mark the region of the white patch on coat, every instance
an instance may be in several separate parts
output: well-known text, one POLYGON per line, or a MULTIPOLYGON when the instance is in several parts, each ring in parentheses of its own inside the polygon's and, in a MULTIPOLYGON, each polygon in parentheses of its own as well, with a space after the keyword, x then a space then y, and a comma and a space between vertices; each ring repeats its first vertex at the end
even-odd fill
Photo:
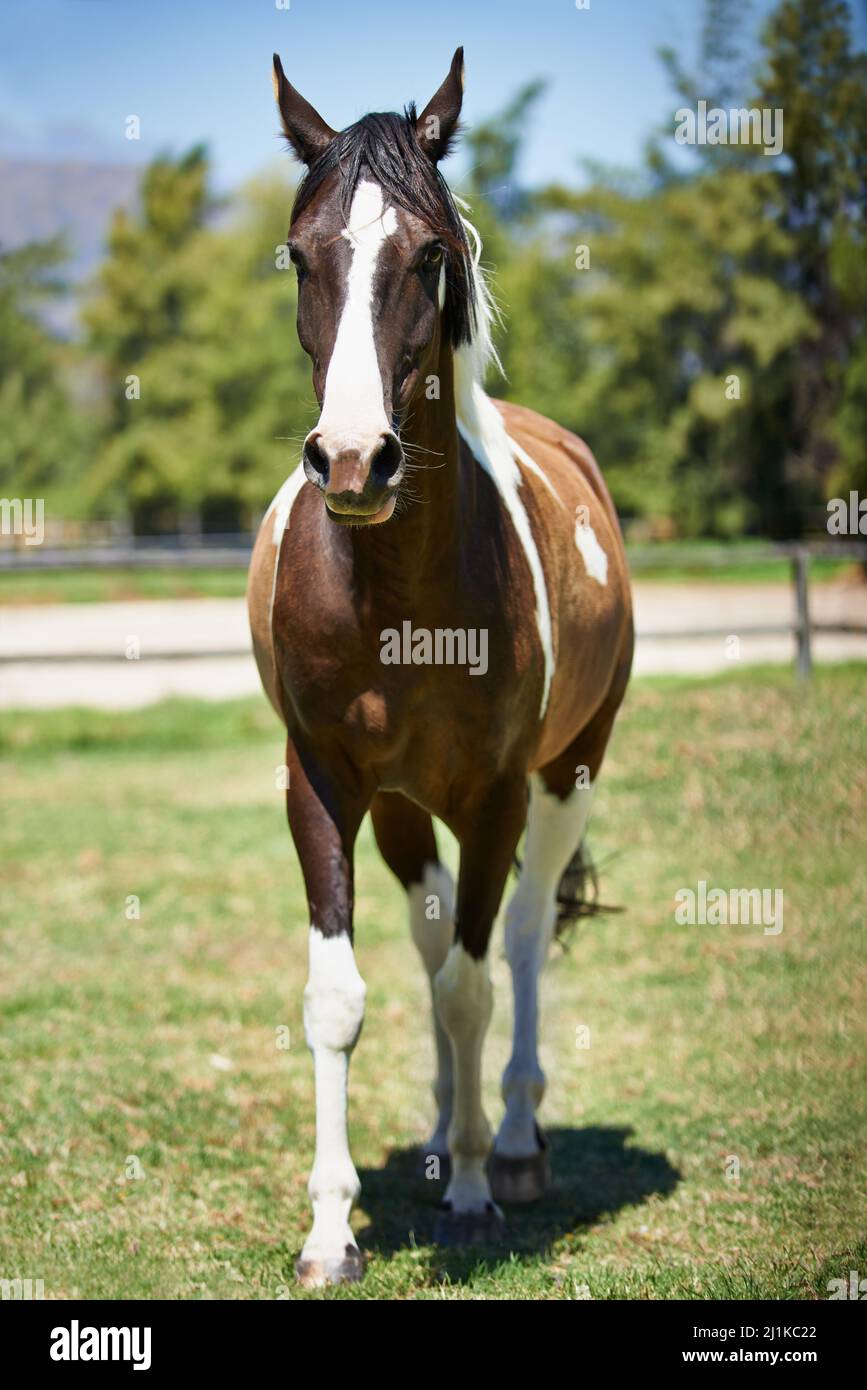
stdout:
POLYGON ((280 549, 284 533, 289 521, 293 504, 301 488, 307 480, 301 463, 284 482, 272 501, 266 514, 266 520, 273 512, 272 539, 275 551, 269 606, 269 630, 271 630, 279 564, 280 549))
POLYGON ((535 1115, 544 1093, 545 1078, 538 1059, 538 981, 556 924, 556 897, 561 877, 584 836, 594 791, 592 786, 575 788, 563 802, 549 791, 537 773, 530 778, 530 801, 520 877, 506 912, 505 945, 513 981, 514 1025, 512 1054, 501 1082, 506 1111, 495 1142, 495 1151, 507 1157, 526 1157, 536 1153, 535 1115))
POLYGON ((582 556, 588 576, 603 586, 607 586, 608 558, 591 525, 579 519, 576 523, 575 532, 575 543, 582 556))
POLYGON ((334 347, 326 374, 322 411, 314 432, 320 436, 319 445, 332 457, 342 450, 352 448, 367 452, 375 448, 381 436, 392 428, 383 405, 383 386, 377 353, 373 315, 373 293, 378 260, 383 241, 397 229, 395 208, 384 209, 383 189, 369 179, 358 182, 351 205, 348 226, 341 234, 352 246, 345 298, 338 325, 334 347))
POLYGON ((463 348, 456 353, 455 375, 458 428, 476 460, 493 481, 514 526, 528 563, 535 596, 536 623, 544 659, 544 673, 539 718, 543 718, 547 707, 554 670, 553 633, 548 595, 542 562, 520 492, 524 480, 515 459, 516 447, 507 434, 500 412, 475 379, 470 376, 467 362, 461 367, 463 348))
POLYGON ((550 480, 541 468, 529 454, 509 435, 510 442, 517 458, 520 462, 540 479, 561 507, 564 505, 550 480))
POLYGON ((306 1038, 314 1059, 316 1102, 316 1143, 314 1163, 308 1186, 314 1213, 313 1227, 303 1248, 302 1259, 321 1261, 342 1260, 347 1244, 356 1244, 348 1219, 361 1186, 349 1152, 347 1128, 347 1092, 349 1057, 359 1035, 363 1019, 366 988, 359 974, 348 935, 327 937, 315 928, 309 929, 309 975, 304 994, 304 1022, 306 1038))
MULTIPOLYGON (((515 458, 525 453, 508 436, 503 418, 481 385, 488 363, 500 364, 492 340, 492 326, 499 315, 480 267, 481 239, 467 218, 462 219, 472 250, 472 271, 476 302, 476 327, 472 342, 458 349, 455 355, 455 392, 458 429, 477 461, 493 480, 512 521, 528 562, 534 590, 536 623, 544 660, 544 674, 539 718, 543 718, 546 711, 555 667, 551 614, 542 562, 520 493, 524 481, 515 458)), ((467 205, 455 198, 459 208, 467 205)), ((530 469, 538 467, 530 460, 530 469)))
POLYGON ((272 540, 275 548, 279 549, 291 512, 295 499, 306 480, 303 465, 299 464, 284 482, 269 506, 266 516, 273 514, 272 540))

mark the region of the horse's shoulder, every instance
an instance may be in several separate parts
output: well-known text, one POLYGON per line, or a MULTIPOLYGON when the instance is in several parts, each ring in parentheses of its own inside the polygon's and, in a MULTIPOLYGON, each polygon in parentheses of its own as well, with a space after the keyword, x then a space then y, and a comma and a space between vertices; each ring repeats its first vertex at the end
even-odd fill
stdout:
POLYGON ((599 466, 590 448, 584 440, 565 427, 529 408, 512 402, 496 400, 495 404, 502 414, 508 435, 524 449, 555 487, 559 479, 574 482, 576 469, 581 480, 603 504, 611 517, 615 518, 615 512, 599 466))

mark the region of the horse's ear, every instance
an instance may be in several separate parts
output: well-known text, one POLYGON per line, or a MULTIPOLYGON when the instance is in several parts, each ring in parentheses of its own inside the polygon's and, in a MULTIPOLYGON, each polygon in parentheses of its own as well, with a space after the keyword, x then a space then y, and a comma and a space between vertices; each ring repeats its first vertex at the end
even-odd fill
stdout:
POLYGON ((298 158, 309 167, 325 150, 337 133, 327 125, 318 113, 286 79, 279 56, 275 53, 273 57, 273 81, 274 93, 280 112, 284 132, 298 158))
POLYGON ((459 47, 454 54, 448 75, 417 119, 415 130, 418 141, 424 151, 434 163, 446 157, 456 132, 462 104, 464 67, 463 48, 459 47))

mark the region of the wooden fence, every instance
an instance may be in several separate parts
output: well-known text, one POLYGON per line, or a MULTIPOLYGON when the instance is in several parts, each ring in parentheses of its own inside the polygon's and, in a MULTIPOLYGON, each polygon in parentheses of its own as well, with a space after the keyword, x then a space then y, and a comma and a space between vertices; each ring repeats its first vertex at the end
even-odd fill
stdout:
MULTIPOLYGON (((836 542, 776 543, 753 547, 725 546, 678 546, 674 552, 664 545, 627 546, 631 573, 652 576, 655 571, 672 567, 711 572, 726 567, 788 562, 793 587, 795 615, 792 623, 751 625, 741 633, 747 636, 777 636, 792 634, 795 645, 795 667, 806 678, 812 669, 812 636, 817 633, 867 635, 867 624, 840 622, 818 624, 811 621, 809 595, 810 561, 816 558, 829 558, 867 565, 867 543, 842 540, 836 542)), ((65 570, 170 569, 247 569, 254 537, 250 533, 204 539, 197 537, 125 538, 122 542, 65 546, 0 546, 0 574, 14 572, 45 572, 65 570)), ((695 629, 667 629, 640 633, 643 641, 724 638, 730 635, 729 629, 707 627, 695 629)), ((179 659, 233 654, 232 652, 167 652, 164 656, 179 659)), ((73 659, 59 656, 15 658, 30 660, 73 659)), ((76 656, 78 660, 101 659, 96 653, 76 656)))

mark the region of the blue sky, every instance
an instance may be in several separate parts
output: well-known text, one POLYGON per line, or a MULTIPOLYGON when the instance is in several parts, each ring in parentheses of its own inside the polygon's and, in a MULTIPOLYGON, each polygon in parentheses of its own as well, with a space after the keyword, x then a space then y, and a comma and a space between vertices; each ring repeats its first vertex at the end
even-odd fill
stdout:
MULTIPOLYGON (((636 165, 649 127, 672 113, 673 101, 655 51, 665 43, 691 56, 702 8, 700 0, 590 0, 590 10, 577 11, 574 0, 289 0, 288 10, 274 0, 3 0, 0 36, 0 155, 40 159, 73 157, 127 163, 205 140, 211 149, 217 186, 227 189, 281 157, 270 87, 270 55, 279 50, 288 77, 337 129, 369 109, 396 109, 413 97, 421 107, 445 75, 454 48, 461 42, 466 50, 467 82, 464 115, 468 124, 499 108, 524 81, 541 75, 551 82, 532 125, 523 174, 532 183, 573 174, 582 156, 622 165, 636 165), (132 113, 141 119, 142 139, 137 142, 124 139, 124 121, 132 113)), ((770 0, 753 0, 754 24, 773 7, 770 0)), ((863 9, 858 5, 860 39, 864 37, 863 9)), ((460 176, 460 156, 448 167, 460 176)))

